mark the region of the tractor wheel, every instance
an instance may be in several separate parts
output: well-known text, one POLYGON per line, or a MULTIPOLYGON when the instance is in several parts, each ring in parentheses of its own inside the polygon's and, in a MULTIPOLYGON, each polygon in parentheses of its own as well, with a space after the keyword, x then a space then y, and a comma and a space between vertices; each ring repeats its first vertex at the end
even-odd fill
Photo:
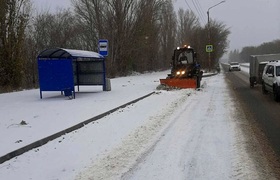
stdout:
POLYGON ((201 79, 198 75, 196 78, 196 85, 197 83, 196 87, 197 89, 201 87, 200 86, 201 79))

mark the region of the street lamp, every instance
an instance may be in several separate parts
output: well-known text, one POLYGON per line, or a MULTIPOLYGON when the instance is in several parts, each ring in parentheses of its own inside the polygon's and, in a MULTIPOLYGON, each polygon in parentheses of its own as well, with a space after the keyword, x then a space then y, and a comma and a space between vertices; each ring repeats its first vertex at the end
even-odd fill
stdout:
POLYGON ((211 50, 208 50, 208 56, 209 66, 209 70, 210 72, 211 60, 211 54, 213 46, 211 44, 211 38, 210 27, 210 23, 209 10, 221 4, 222 3, 227 2, 224 0, 214 5, 209 8, 208 9, 207 13, 208 19, 208 24, 207 22, 208 26, 208 42, 210 47, 211 45, 211 50))

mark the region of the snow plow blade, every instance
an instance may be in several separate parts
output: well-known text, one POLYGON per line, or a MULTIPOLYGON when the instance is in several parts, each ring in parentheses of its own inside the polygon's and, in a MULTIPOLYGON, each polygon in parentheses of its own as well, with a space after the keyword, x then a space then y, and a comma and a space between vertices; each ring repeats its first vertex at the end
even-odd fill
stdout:
POLYGON ((197 82, 196 78, 179 79, 173 78, 175 79, 160 79, 160 84, 170 86, 168 87, 184 88, 182 89, 193 88, 197 88, 197 82))

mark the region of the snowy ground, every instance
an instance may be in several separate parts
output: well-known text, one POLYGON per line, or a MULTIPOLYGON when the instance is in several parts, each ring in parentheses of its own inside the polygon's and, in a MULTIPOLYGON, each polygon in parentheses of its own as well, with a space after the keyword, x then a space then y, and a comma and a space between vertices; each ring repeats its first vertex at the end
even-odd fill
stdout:
POLYGON ((0 139, 0 144, 6 144, 0 147, 0 157, 11 151, 38 140, 93 117, 116 107, 122 105, 139 97, 145 95, 154 91, 159 82, 159 77, 164 78, 168 72, 163 72, 161 73, 155 73, 138 76, 134 76, 122 78, 117 78, 112 80, 112 91, 108 92, 102 91, 102 86, 80 87, 80 92, 76 93, 76 99, 70 101, 68 97, 61 96, 59 92, 43 92, 43 99, 40 99, 39 91, 38 89, 12 93, 0 94, 0 111, 1 115, 0 128, 0 137, 6 137, 0 139), (21 121, 25 121, 28 125, 24 126, 19 125, 21 121))
POLYGON ((58 179, 62 180, 83 179, 183 179, 261 179, 256 169, 253 161, 246 150, 244 142, 246 141, 239 127, 240 114, 236 113, 235 101, 231 96, 225 81, 223 73, 203 79, 203 88, 199 91, 190 89, 171 91, 156 90, 160 78, 164 78, 168 72, 160 72, 121 78, 112 79, 112 92, 106 92, 90 87, 83 87, 74 100, 69 100, 58 93, 43 93, 43 99, 39 99, 39 90, 35 90, 4 94, 0 95, 0 111, 1 115, 0 128, 0 156, 18 148, 80 122, 153 91, 157 92, 149 97, 109 115, 74 132, 65 135, 42 146, 0 165, 0 179, 11 180, 18 179, 27 180, 32 179, 49 180, 58 179), (22 120, 26 121, 28 125, 19 125, 22 120))

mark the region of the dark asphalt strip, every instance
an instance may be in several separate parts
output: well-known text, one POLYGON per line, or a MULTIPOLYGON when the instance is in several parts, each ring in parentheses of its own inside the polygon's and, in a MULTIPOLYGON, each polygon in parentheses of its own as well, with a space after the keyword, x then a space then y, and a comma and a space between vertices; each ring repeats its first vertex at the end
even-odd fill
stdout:
POLYGON ((245 115, 246 119, 240 119, 245 122, 240 122, 240 127, 244 133, 246 138, 247 135, 246 145, 250 154, 250 155, 256 164, 265 177, 264 168, 269 166, 272 170, 276 178, 276 179, 280 179, 280 138, 280 123, 279 118, 280 113, 279 109, 280 105, 279 103, 274 102, 273 98, 268 95, 263 95, 261 90, 261 86, 259 84, 253 88, 249 87, 249 76, 238 72, 236 73, 225 73, 225 76, 230 88, 232 93, 236 99, 237 106, 245 115), (255 136, 256 142, 255 144, 250 138, 255 136), (261 158, 265 158, 264 160, 261 158))
POLYGON ((268 95, 267 96, 263 95, 259 88, 255 87, 256 88, 249 88, 249 83, 243 82, 239 77, 235 76, 227 77, 232 80, 233 88, 234 86, 234 91, 239 98, 240 102, 244 109, 246 115, 254 122, 258 124, 262 132, 264 132, 268 140, 275 151, 280 158, 280 132, 279 109, 279 103, 274 102, 273 98, 268 95))
POLYGON ((76 130, 90 123, 100 119, 120 109, 137 102, 150 96, 156 92, 153 92, 146 95, 129 102, 120 106, 110 110, 106 112, 89 119, 75 125, 71 127, 61 131, 49 136, 37 141, 18 149, 9 153, 5 155, 0 157, 0 164, 1 164, 9 160, 26 152, 30 150, 41 146, 61 136, 76 130))

